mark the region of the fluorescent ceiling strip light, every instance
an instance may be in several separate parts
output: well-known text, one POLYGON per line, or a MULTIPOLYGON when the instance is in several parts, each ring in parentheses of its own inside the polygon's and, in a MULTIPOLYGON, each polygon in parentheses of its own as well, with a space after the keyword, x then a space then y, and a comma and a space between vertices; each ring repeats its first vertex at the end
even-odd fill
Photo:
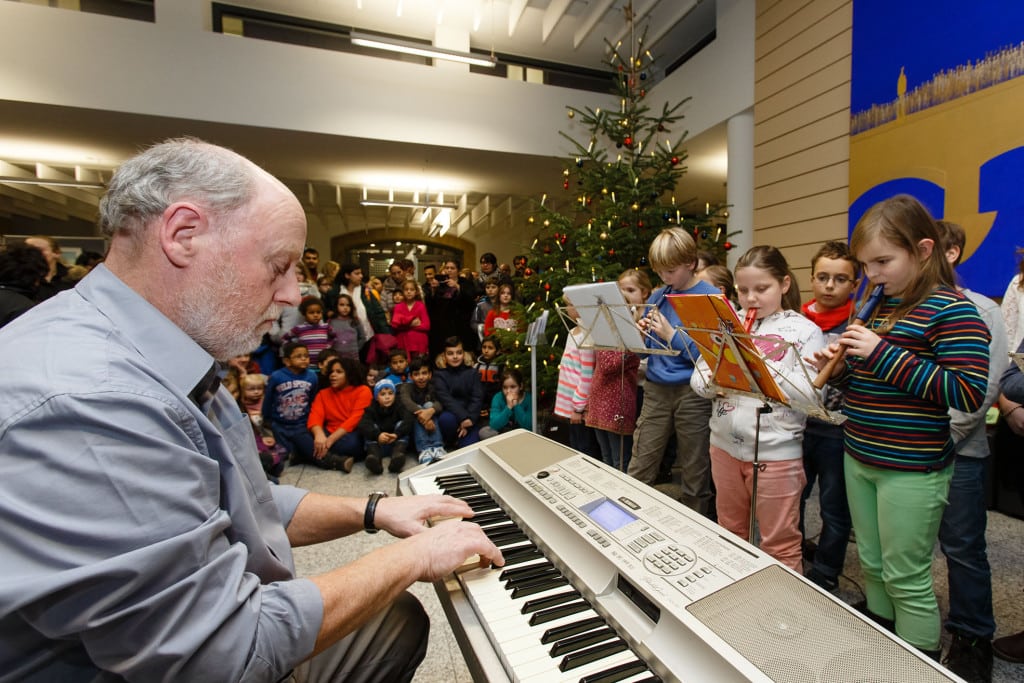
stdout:
POLYGON ((101 183, 66 180, 61 180, 37 178, 29 178, 0 176, 0 183, 5 184, 20 184, 46 186, 53 186, 96 189, 103 189, 107 186, 101 183))
POLYGON ((458 204, 452 203, 429 203, 425 202, 377 200, 360 200, 360 206, 371 206, 397 208, 430 209, 454 209, 458 208, 458 204))
POLYGON ((367 35, 353 31, 350 35, 350 40, 353 45, 419 56, 434 59, 439 59, 469 64, 493 69, 497 63, 497 58, 478 55, 471 53, 448 50, 427 45, 378 36, 367 35))

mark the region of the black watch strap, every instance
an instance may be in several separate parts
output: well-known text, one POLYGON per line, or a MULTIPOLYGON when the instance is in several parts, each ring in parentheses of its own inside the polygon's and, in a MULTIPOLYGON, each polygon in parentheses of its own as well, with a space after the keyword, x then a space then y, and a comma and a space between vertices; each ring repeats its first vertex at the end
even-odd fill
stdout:
POLYGON ((376 491, 369 494, 367 503, 364 514, 364 530, 370 534, 376 534, 378 530, 375 525, 375 514, 377 505, 380 499, 387 497, 387 493, 380 491, 376 491))

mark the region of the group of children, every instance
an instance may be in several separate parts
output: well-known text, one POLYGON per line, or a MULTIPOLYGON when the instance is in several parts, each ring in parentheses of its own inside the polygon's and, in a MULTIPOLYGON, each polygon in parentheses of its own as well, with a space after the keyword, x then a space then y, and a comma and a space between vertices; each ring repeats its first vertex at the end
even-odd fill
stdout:
MULTIPOLYGON (((990 333, 974 304, 958 291, 939 226, 915 199, 900 195, 870 209, 855 227, 850 244, 829 241, 811 261, 814 300, 801 307, 798 284, 779 249, 759 245, 740 257, 731 277, 712 284, 699 276, 696 246, 684 229, 662 230, 648 250, 651 266, 665 284, 653 291, 637 271, 625 272, 619 281, 628 302, 647 299, 637 322, 649 347, 678 350, 677 355, 649 354, 635 429, 628 406, 608 401, 629 377, 634 386, 637 360, 628 352, 580 349, 578 328, 571 333, 562 362, 555 413, 569 420, 571 445, 586 453, 583 425, 599 426, 600 458, 653 486, 671 438, 675 436, 675 472, 681 502, 707 515, 714 485, 717 522, 744 539, 749 536, 755 437, 758 445, 756 521, 763 549, 797 572, 804 573, 803 503, 818 480, 823 527, 807 576, 826 589, 835 589, 843 566, 852 521, 864 574, 867 613, 931 656, 938 657, 941 626, 931 579, 932 551, 946 504, 954 455, 949 410, 972 412, 985 408, 990 333), (737 307, 775 380, 792 401, 759 416, 762 400, 725 392, 710 381, 710 369, 681 325, 668 294, 725 294, 737 307), (885 287, 879 310, 861 324, 849 325, 862 272, 871 286, 885 287), (817 405, 845 413, 845 423, 808 418, 802 406, 817 405), (615 457, 625 449, 608 435, 633 436, 632 458, 626 465, 615 457), (821 393, 811 381, 840 355, 821 393)), ((576 318, 570 301, 566 313, 576 318)))
MULTIPOLYGON (((409 455, 424 464, 443 458, 448 449, 464 446, 515 428, 532 428, 531 400, 519 369, 502 366, 498 341, 492 337, 484 338, 478 359, 468 357, 459 338, 447 339, 442 363, 435 370, 435 362, 424 353, 414 354, 410 362, 404 348, 391 349, 387 368, 366 367, 357 359, 318 342, 329 338, 317 336, 310 344, 301 334, 294 334, 280 347, 283 367, 265 376, 244 357, 231 361, 224 383, 237 397, 241 409, 250 416, 264 469, 273 481, 280 475, 288 461, 313 464, 322 468, 350 472, 357 461, 364 460, 369 472, 383 473, 385 459, 390 472, 401 472, 409 455)), ((303 312, 310 326, 316 325, 320 305, 308 304, 303 312)), ((343 312, 345 305, 341 298, 338 311, 343 312)))

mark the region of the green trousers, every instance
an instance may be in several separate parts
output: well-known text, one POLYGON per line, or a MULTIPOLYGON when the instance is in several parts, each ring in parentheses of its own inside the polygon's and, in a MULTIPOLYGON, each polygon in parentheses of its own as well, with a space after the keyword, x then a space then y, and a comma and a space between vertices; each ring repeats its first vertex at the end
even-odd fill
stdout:
POLYGON ((867 607, 874 614, 895 621, 896 634, 912 645, 926 651, 940 648, 941 621, 933 586, 931 568, 934 548, 942 515, 946 506, 953 467, 928 473, 882 469, 863 464, 846 454, 844 465, 849 504, 861 564, 864 576, 867 607))

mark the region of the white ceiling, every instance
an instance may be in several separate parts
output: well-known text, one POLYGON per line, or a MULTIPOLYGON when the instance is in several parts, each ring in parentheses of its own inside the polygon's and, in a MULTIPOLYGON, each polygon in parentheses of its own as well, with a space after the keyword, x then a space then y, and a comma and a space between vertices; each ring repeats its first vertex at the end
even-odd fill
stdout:
MULTIPOLYGON (((0 139, 6 149, 19 139, 37 149, 49 143, 65 148, 93 150, 96 158, 123 160, 154 141, 186 133, 232 147, 286 181, 306 207, 311 226, 317 225, 329 235, 374 229, 418 226, 422 211, 361 207, 362 188, 327 183, 340 157, 352 164, 388 166, 397 173, 431 168, 433 172, 473 178, 473 184, 463 197, 446 197, 446 201, 460 201, 471 221, 464 237, 471 240, 484 231, 500 231, 515 225, 544 192, 559 200, 563 163, 561 159, 383 141, 5 101, 0 100, 0 139)), ((247 0, 231 4, 268 12, 282 13, 337 25, 431 40, 441 11, 443 25, 469 31, 472 47, 544 61, 606 70, 604 41, 624 31, 623 0, 247 0), (475 14, 480 16, 480 29, 472 31, 475 14)), ((62 166, 59 159, 43 159, 47 165, 38 168, 27 158, 0 160, 0 226, 4 219, 52 221, 70 217, 92 222, 101 190, 10 184, 2 180, 11 176, 75 177, 75 168, 62 166)), ((670 63, 706 31, 708 6, 714 27, 713 0, 635 0, 637 18, 651 23, 648 38, 665 35, 655 46, 660 64, 670 63)), ((720 162, 726 146, 724 123, 687 142, 689 173, 684 177, 681 201, 692 198, 699 204, 725 200, 725 167, 720 162)), ((108 178, 109 169, 97 169, 108 178)))

